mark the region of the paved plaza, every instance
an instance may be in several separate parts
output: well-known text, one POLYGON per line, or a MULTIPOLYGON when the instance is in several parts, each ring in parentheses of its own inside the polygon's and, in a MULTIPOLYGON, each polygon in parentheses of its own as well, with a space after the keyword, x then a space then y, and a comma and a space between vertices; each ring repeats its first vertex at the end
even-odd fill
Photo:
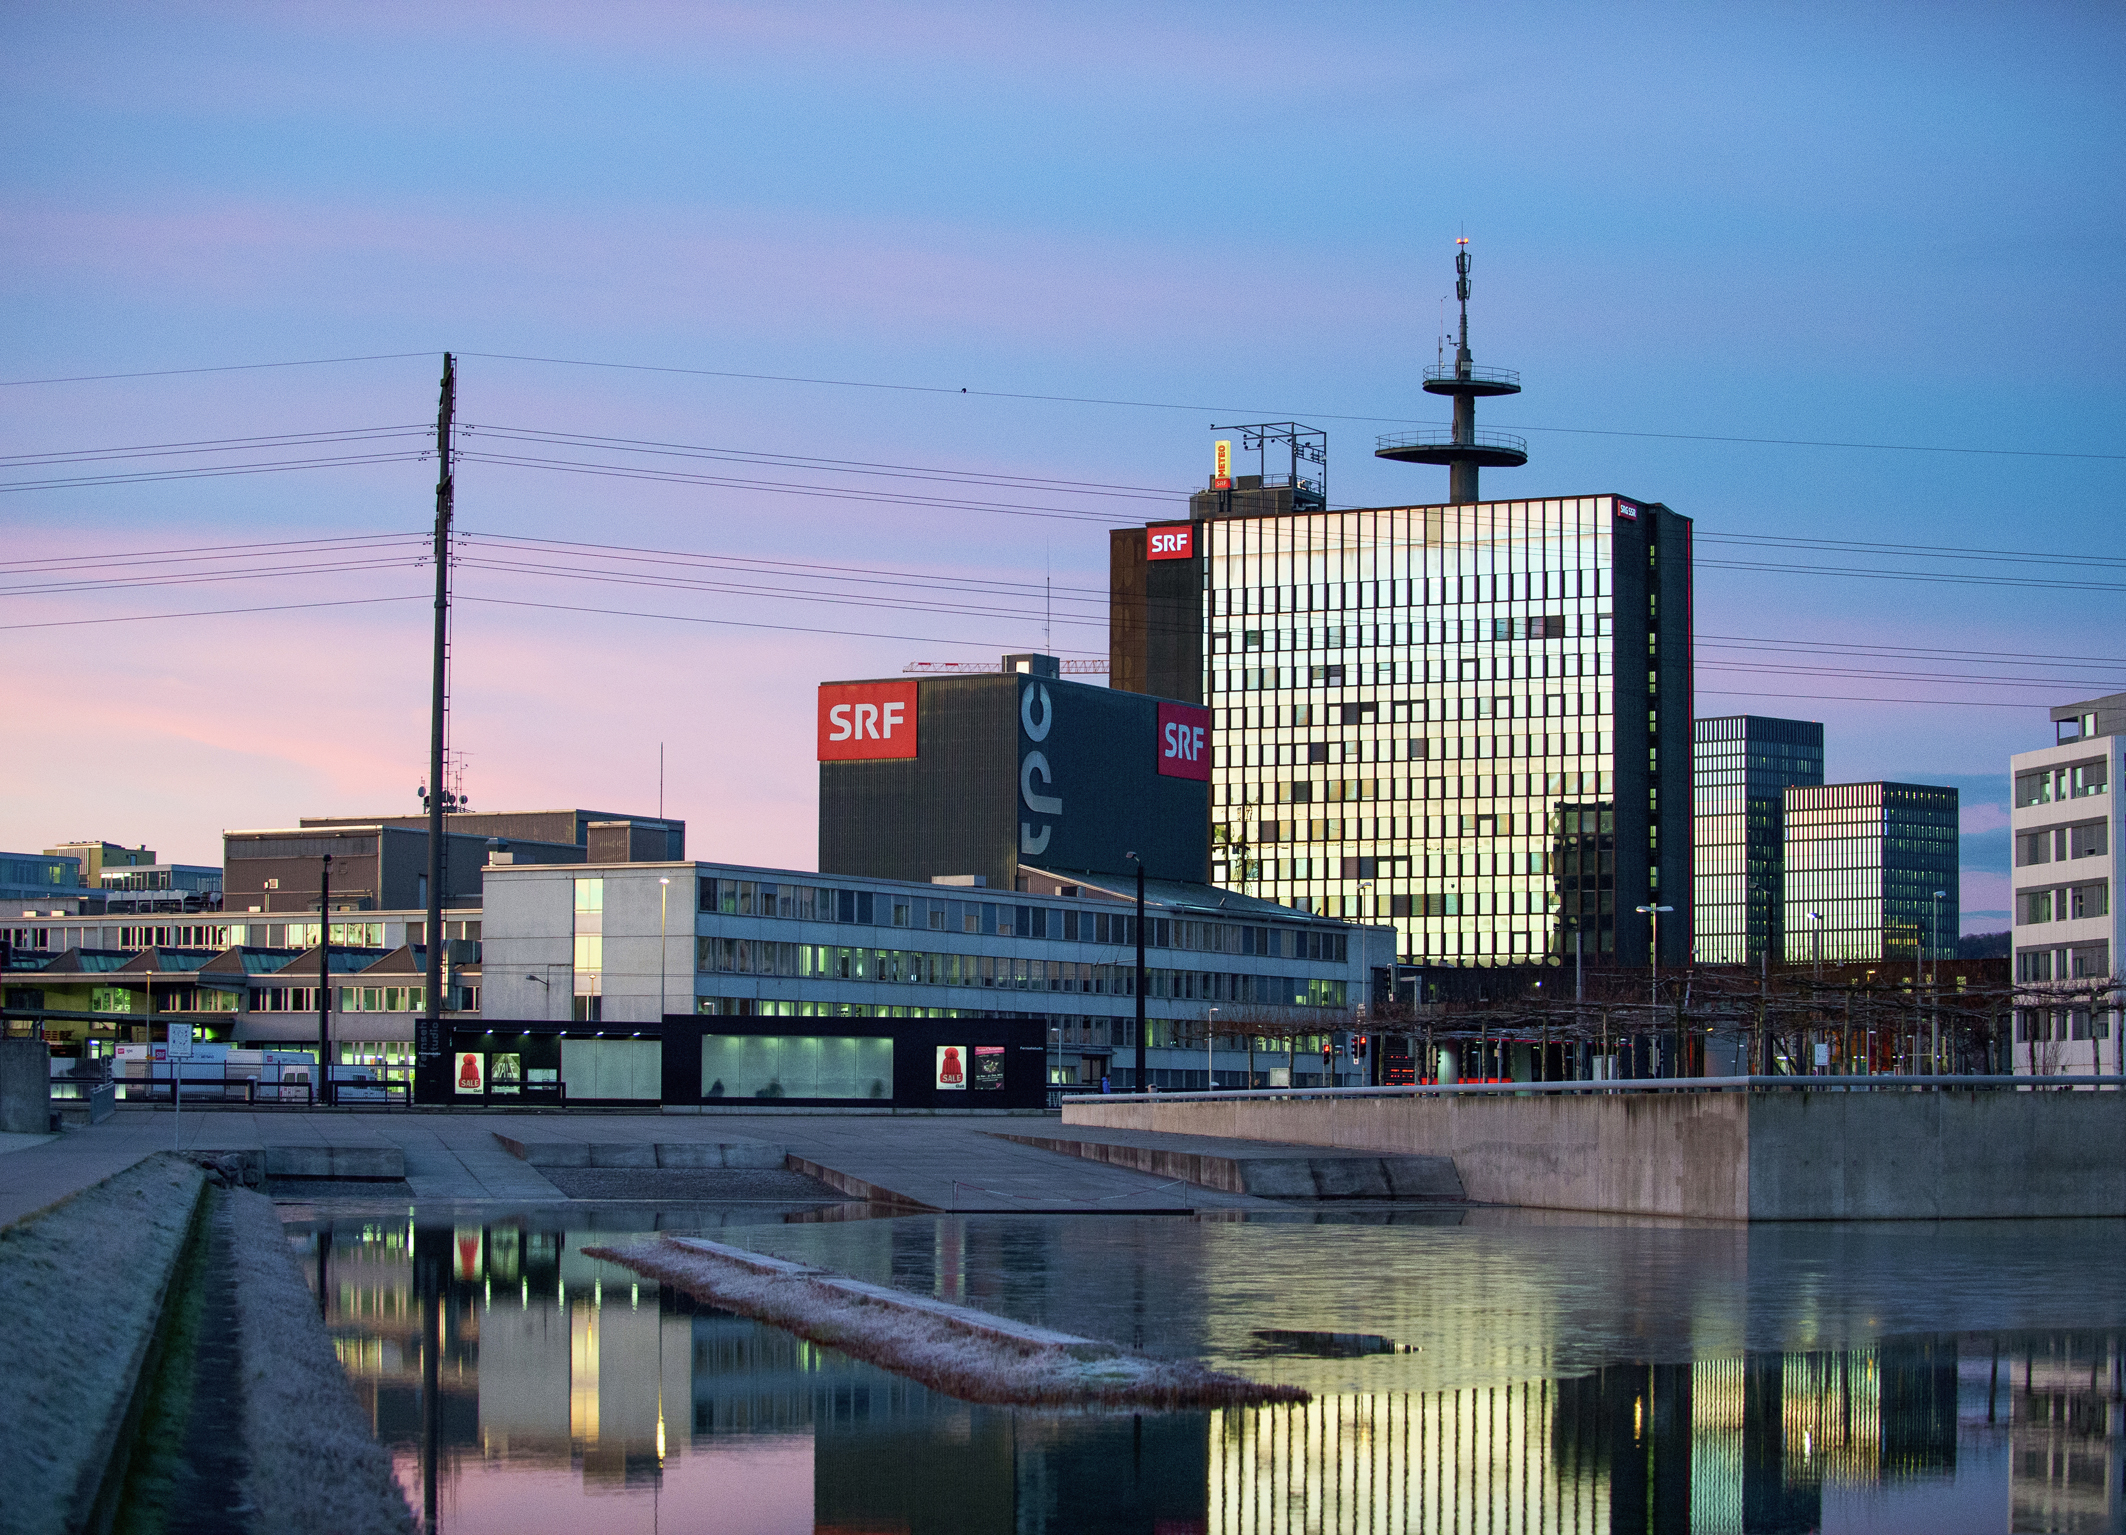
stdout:
POLYGON ((853 1188, 861 1185, 941 1210, 1092 1212, 1196 1209, 1275 1210, 1275 1201, 1178 1184, 1172 1180, 1018 1144, 999 1138, 1054 1126, 1055 1116, 572 1112, 512 1114, 489 1111, 204 1109, 172 1115, 167 1108, 124 1108, 100 1124, 48 1137, 9 1137, 12 1147, 0 1147, 0 1224, 11 1223, 162 1150, 235 1151, 301 1146, 344 1148, 395 1146, 404 1154, 407 1190, 416 1201, 565 1202, 570 1196, 532 1164, 505 1150, 498 1134, 533 1146, 572 1142, 591 1148, 691 1146, 750 1141, 779 1147, 853 1188))

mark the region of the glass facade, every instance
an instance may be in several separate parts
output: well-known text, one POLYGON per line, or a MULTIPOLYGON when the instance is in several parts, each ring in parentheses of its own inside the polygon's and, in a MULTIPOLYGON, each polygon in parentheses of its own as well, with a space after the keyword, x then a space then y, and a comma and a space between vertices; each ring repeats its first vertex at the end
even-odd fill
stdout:
POLYGON ((1403 962, 1457 967, 1569 963, 1577 941, 1589 957, 1644 964, 1648 924, 1634 909, 1655 900, 1683 914, 1662 927, 1664 958, 1679 962, 1689 951, 1690 523, 1661 507, 1595 497, 1213 518, 1196 524, 1202 586, 1204 703, 1213 711, 1212 881, 1312 914, 1394 924, 1403 962))
POLYGON ((1699 719, 1694 726, 1694 958, 1701 964, 1757 963, 1766 953, 1783 954, 1783 790, 1790 786, 1815 786, 1823 784, 1823 726, 1816 722, 1748 716, 1699 719))
POLYGON ((1785 841, 1784 914, 1785 958, 1791 963, 1915 960, 1924 944, 1928 958, 1954 958, 1960 928, 1958 791, 1954 788, 1876 782, 1788 788, 1784 794, 1785 841))

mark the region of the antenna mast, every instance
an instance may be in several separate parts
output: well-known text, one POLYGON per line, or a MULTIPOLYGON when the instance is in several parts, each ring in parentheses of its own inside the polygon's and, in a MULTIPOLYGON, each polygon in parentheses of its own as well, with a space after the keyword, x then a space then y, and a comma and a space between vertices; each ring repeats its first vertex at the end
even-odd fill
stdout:
POLYGON ((1525 439, 1510 434, 1476 431, 1473 400, 1480 396, 1499 396, 1520 393, 1519 374, 1513 370, 1475 367, 1469 341, 1470 255, 1466 237, 1457 240, 1455 295, 1460 306, 1456 354, 1450 366, 1443 358, 1434 368, 1426 370, 1423 388, 1428 393, 1453 397, 1452 428, 1444 432, 1437 428, 1380 436, 1375 456, 1405 462, 1447 465, 1450 470, 1450 504, 1471 504, 1479 500, 1479 467, 1520 467, 1527 459, 1525 439))

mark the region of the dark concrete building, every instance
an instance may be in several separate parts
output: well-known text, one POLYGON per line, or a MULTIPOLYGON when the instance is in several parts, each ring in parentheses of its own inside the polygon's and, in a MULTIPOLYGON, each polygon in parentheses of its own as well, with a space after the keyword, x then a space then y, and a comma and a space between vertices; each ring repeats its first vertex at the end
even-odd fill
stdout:
MULTIPOLYGON (((325 854, 332 856, 331 901, 335 912, 418 909, 427 903, 428 834, 426 816, 304 817, 295 828, 224 832, 225 910, 233 914, 314 911, 318 903, 325 854)), ((574 809, 544 811, 459 813, 447 816, 444 905, 456 907, 479 904, 483 872, 499 839, 512 863, 642 862, 684 858, 685 822, 574 809)))
POLYGON ((822 873, 903 880, 978 882, 995 889, 1022 890, 1036 874, 1131 876, 1136 853, 1150 878, 1202 884, 1208 872, 1208 716, 1199 705, 1065 681, 1050 656, 1014 656, 1002 674, 822 684, 819 708, 819 866, 822 873))

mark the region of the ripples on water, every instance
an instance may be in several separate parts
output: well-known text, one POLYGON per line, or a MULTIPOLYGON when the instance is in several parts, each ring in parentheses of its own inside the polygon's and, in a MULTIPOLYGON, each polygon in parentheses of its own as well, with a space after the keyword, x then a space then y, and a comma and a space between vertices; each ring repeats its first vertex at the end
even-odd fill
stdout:
POLYGON ((1096 1418, 970 1407, 763 1326, 698 1307, 580 1251, 634 1230, 699 1228, 744 1215, 637 1207, 336 1212, 288 1211, 343 1360, 414 1498, 446 1531, 1013 1532, 1022 1531, 2126 1531, 2121 1348, 2126 1345, 2126 1222, 2055 1222, 1733 1228, 1488 1212, 1461 1218, 1198 1221, 1168 1218, 928 1217, 720 1228, 719 1238, 1033 1321, 1307 1386, 1317 1398, 1305 1407, 1096 1418))

